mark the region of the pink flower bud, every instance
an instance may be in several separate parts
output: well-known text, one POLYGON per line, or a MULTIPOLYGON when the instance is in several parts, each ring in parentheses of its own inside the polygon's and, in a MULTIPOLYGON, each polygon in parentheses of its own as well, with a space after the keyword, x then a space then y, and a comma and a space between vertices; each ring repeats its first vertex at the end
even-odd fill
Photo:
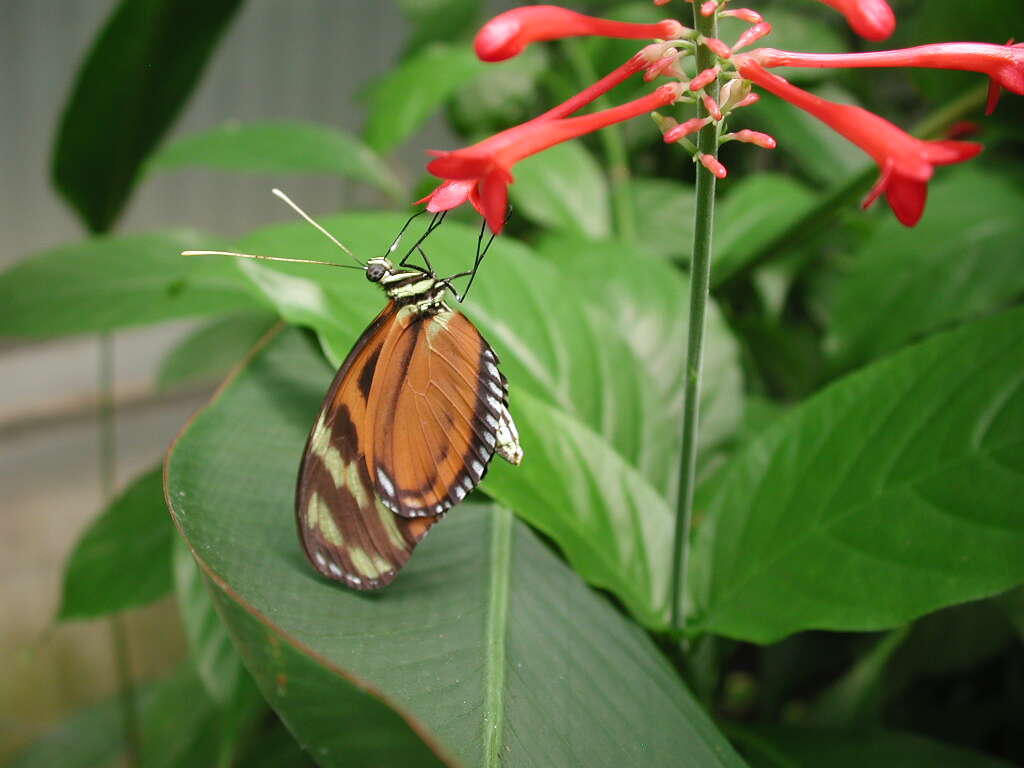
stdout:
POLYGON ((698 157, 699 162, 718 179, 724 179, 727 175, 727 170, 714 156, 706 154, 700 154, 698 157))
POLYGON ((760 100, 760 96, 757 92, 752 92, 735 104, 735 108, 742 108, 756 103, 760 100))
POLYGON ((673 143, 688 135, 698 131, 710 122, 709 118, 692 118, 682 123, 674 126, 665 131, 663 137, 665 143, 673 143))
POLYGON ((731 57, 732 53, 728 45, 719 39, 715 38, 705 37, 700 41, 717 55, 727 59, 731 57))
POLYGON ((701 5, 700 11, 703 16, 709 16, 715 13, 716 9, 717 11, 718 4, 717 0, 708 0, 701 5))
POLYGON ((751 9, 743 8, 738 9, 730 9, 721 13, 722 16, 735 17, 752 24, 762 23, 764 19, 759 13, 751 9))
POLYGON ((765 149, 774 149, 777 145, 776 140, 770 135, 760 132, 747 129, 743 129, 732 134, 731 138, 738 141, 752 144, 765 149))
POLYGON ((772 30, 771 24, 765 22, 761 22, 749 28, 741 34, 737 41, 732 48, 734 52, 744 47, 769 34, 772 30))
POLYGON ((720 71, 720 67, 716 64, 715 66, 705 70, 696 75, 689 83, 689 89, 692 91, 697 91, 707 86, 716 79, 720 71))
POLYGON ((702 99, 703 103, 710 116, 717 121, 724 119, 718 104, 709 94, 703 94, 702 99))

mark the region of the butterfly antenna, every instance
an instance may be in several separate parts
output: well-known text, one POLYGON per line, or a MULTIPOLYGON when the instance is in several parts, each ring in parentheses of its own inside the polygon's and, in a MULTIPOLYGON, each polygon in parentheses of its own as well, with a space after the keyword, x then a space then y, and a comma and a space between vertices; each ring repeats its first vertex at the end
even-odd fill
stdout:
POLYGON ((404 234, 413 221, 426 212, 426 208, 413 214, 409 217, 396 236, 387 251, 386 256, 391 256, 398 248, 404 234))
POLYGON ((351 250, 337 239, 303 210, 282 191, 279 188, 272 189, 273 194, 282 200, 304 219, 322 233, 343 251, 353 259, 359 267, 365 269, 365 265, 353 254, 351 250))
POLYGON ((308 259, 269 256, 234 252, 210 250, 189 250, 181 252, 182 256, 214 255, 229 256, 259 260, 312 264, 344 268, 365 270, 365 267, 352 265, 308 259))

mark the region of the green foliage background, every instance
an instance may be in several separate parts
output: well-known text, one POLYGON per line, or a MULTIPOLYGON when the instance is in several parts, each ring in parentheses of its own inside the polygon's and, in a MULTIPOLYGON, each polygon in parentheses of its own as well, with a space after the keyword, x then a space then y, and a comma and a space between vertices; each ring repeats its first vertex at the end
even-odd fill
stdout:
MULTIPOLYGON (((676 504, 693 168, 643 120, 536 156, 516 166, 511 231, 497 242, 464 309, 501 354, 527 458, 520 469, 496 464, 478 495, 437 528, 393 587, 378 595, 355 594, 316 578, 293 543, 291 496, 301 445, 334 369, 382 301, 377 289, 350 275, 309 267, 182 259, 179 250, 200 247, 333 260, 333 246, 302 222, 270 226, 228 243, 215 233, 161 232, 119 237, 110 230, 134 188, 155 174, 192 166, 232 172, 329 174, 374 186, 395 201, 394 210, 349 211, 322 221, 357 253, 378 253, 400 226, 413 193, 387 157, 438 111, 468 141, 528 118, 620 63, 636 48, 630 41, 577 40, 488 67, 475 60, 467 43, 482 14, 477 1, 401 2, 413 31, 401 60, 365 89, 369 115, 362 137, 295 120, 224 127, 160 144, 240 2, 191 4, 122 0, 99 35, 74 84, 55 147, 54 181, 94 237, 28 258, 0 276, 0 333, 36 337, 108 331, 188 316, 209 319, 164 362, 160 385, 170 388, 238 366, 211 403, 186 427, 165 464, 138 478, 88 529, 69 561, 60 619, 109 615, 176 591, 191 652, 177 674, 139 689, 143 766, 158 765, 922 765, 1000 766, 1024 760, 1019 714, 1024 706, 1024 515, 1024 312, 1021 308, 1022 101, 1008 94, 983 131, 986 153, 969 165, 938 172, 922 224, 903 230, 881 206, 864 213, 852 204, 875 174, 855 148, 770 96, 736 118, 779 137, 775 155, 730 144, 722 153, 731 175, 721 184, 702 413, 700 482, 690 578, 688 654, 666 634, 673 517, 676 504), (120 153, 98 170, 96 129, 117 110, 120 153), (160 84, 125 63, 125 56, 168 63, 160 84), (628 152, 630 177, 608 175, 616 141, 628 152), (181 44, 182 13, 192 34, 181 44)), ((822 95, 856 102, 936 136, 957 119, 978 118, 986 84, 946 73, 806 70, 787 74, 822 95)), ((113 765, 123 749, 117 700, 75 714, 14 761, 20 765, 113 765)), ((1014 0, 990 0, 967 11, 959 4, 896 3, 899 43, 1005 38, 1014 0)), ((862 46, 827 9, 797 0, 759 4, 777 29, 769 44, 809 50, 853 50, 862 46)), ((473 215, 463 210, 429 240, 434 263, 454 272, 474 250, 473 215)), ((682 6, 576 4, 615 18, 656 19, 682 6)))

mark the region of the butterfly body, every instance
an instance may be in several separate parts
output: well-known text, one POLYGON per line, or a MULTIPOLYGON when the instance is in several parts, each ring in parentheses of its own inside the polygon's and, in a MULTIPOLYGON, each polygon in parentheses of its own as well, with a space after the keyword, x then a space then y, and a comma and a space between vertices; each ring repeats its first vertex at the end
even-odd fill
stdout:
POLYGON ((451 283, 426 270, 398 270, 387 258, 377 258, 366 263, 366 278, 381 285, 390 301, 360 337, 339 370, 312 429, 301 461, 296 496, 296 515, 300 538, 308 559, 321 574, 357 589, 377 589, 390 582, 431 527, 480 483, 495 452, 515 465, 523 459, 516 429, 508 409, 507 382, 498 367, 498 356, 467 318, 444 301, 451 283))

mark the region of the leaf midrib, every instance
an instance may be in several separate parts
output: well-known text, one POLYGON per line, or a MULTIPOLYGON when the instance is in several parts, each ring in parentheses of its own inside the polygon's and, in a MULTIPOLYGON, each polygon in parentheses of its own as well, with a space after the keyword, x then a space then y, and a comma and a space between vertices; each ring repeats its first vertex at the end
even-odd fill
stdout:
POLYGON ((499 507, 494 507, 492 524, 488 615, 485 627, 485 697, 483 723, 484 764, 490 768, 499 768, 503 733, 507 617, 510 577, 512 516, 509 510, 499 507))

